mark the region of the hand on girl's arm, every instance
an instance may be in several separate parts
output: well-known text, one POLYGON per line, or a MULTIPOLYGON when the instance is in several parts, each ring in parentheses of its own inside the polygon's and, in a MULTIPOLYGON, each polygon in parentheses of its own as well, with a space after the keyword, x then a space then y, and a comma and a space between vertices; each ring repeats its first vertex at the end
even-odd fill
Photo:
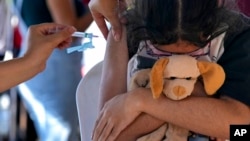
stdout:
POLYGON ((71 36, 75 30, 75 28, 70 26, 65 26, 60 24, 50 23, 46 23, 42 24, 36 25, 30 27, 28 33, 27 41, 28 49, 25 55, 22 57, 11 60, 0 62, 0 91, 4 91, 14 86, 31 78, 37 74, 45 69, 47 60, 55 48, 63 48, 68 47, 71 42, 71 36), (49 32, 56 29, 62 29, 56 33, 52 34, 49 32))

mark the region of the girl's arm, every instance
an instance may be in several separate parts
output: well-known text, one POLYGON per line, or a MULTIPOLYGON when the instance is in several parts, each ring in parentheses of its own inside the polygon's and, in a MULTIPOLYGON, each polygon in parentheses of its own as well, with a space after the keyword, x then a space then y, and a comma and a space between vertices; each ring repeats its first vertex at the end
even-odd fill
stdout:
POLYGON ((127 89, 127 74, 128 54, 127 41, 126 37, 126 33, 125 29, 123 29, 123 33, 121 41, 118 42, 114 40, 113 35, 112 37, 111 33, 108 35, 106 51, 103 64, 102 76, 101 80, 100 93, 101 97, 100 102, 100 109, 104 106, 105 102, 112 98, 118 94, 126 93, 127 89))
MULTIPOLYGON (((198 133, 214 137, 229 139, 229 128, 231 124, 245 124, 245 125, 250 123, 250 107, 238 101, 228 97, 223 97, 219 99, 213 98, 192 96, 182 100, 178 101, 173 101, 163 96, 156 100, 152 98, 152 94, 150 90, 146 89, 136 89, 134 92, 129 94, 127 102, 123 105, 135 105, 134 110, 150 115, 156 119, 145 120, 145 117, 140 117, 128 127, 126 132, 123 133, 129 133, 126 135, 132 139, 132 140, 142 134, 149 130, 151 125, 151 130, 155 129, 155 125, 150 123, 156 123, 160 124, 159 120, 169 122, 198 133), (144 128, 145 123, 149 125, 148 128, 144 128)), ((126 136, 125 134, 123 135, 120 136, 126 136)))

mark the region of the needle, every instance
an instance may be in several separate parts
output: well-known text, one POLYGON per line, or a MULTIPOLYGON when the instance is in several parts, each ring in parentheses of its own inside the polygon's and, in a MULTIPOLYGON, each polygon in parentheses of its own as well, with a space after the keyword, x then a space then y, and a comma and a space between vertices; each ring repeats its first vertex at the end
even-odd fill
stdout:
POLYGON ((87 38, 98 37, 100 36, 94 35, 91 33, 79 32, 75 32, 71 35, 74 37, 80 37, 87 38))

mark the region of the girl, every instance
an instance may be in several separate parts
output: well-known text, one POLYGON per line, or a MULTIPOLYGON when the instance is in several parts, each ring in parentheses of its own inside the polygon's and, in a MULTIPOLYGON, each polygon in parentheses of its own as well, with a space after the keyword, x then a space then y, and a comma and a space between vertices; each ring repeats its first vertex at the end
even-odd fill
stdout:
POLYGON ((103 75, 100 93, 101 97, 100 106, 100 112, 93 133, 93 141, 108 140, 108 141, 119 140, 134 141, 140 137, 157 129, 165 122, 169 122, 180 126, 194 132, 197 136, 207 140, 210 137, 229 139, 229 129, 231 124, 250 124, 250 90, 249 86, 250 74, 249 72, 250 66, 249 62, 250 58, 250 42, 249 38, 250 34, 249 19, 239 12, 232 10, 232 3, 225 3, 224 1, 210 0, 135 0, 129 10, 125 11, 127 33, 123 32, 122 38, 120 42, 115 42, 113 36, 108 36, 108 44, 104 61, 103 75), (137 69, 151 67, 155 60, 164 56, 170 56, 174 54, 186 54, 197 58, 216 62, 224 68, 226 75, 226 80, 222 87, 216 92, 216 98, 210 98, 201 96, 205 93, 202 87, 202 83, 198 81, 191 97, 180 101, 172 101, 165 97, 161 97, 157 100, 152 99, 152 95, 150 90, 144 88, 140 88, 127 92, 126 89, 127 81, 126 76, 137 69))

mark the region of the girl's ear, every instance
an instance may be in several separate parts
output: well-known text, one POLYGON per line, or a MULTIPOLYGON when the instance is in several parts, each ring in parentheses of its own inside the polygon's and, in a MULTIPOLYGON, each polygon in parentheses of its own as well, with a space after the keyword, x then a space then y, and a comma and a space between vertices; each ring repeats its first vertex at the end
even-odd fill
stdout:
POLYGON ((221 87, 224 82, 225 78, 225 73, 222 67, 219 65, 215 63, 202 61, 198 61, 198 63, 197 64, 200 71, 201 75, 203 79, 205 90, 209 96, 213 94, 221 87))
POLYGON ((162 93, 164 81, 163 77, 164 71, 169 60, 168 58, 162 58, 158 60, 157 60, 153 67, 152 68, 150 75, 150 84, 151 90, 153 94, 153 98, 159 98, 160 94, 162 93))

